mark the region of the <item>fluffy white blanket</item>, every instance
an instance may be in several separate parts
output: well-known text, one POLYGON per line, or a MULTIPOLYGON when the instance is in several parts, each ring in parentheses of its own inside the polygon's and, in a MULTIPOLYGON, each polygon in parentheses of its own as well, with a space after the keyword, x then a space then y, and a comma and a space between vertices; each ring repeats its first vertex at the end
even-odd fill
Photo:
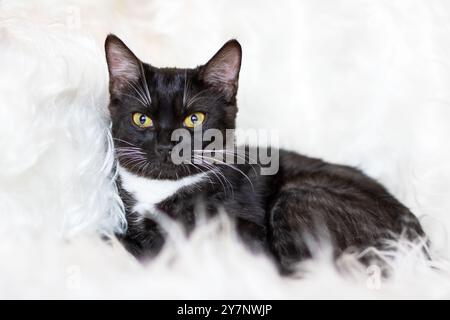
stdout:
POLYGON ((2 0, 0 7, 0 298, 450 298, 450 241, 447 235, 450 225, 450 7, 446 0, 416 0, 374 1, 370 0, 214 1, 16 1, 2 0), (347 272, 338 275, 325 249, 319 250, 315 259, 301 266, 303 277, 299 279, 281 278, 266 258, 249 254, 236 240, 226 222, 203 226, 188 240, 174 232, 170 247, 156 260, 147 266, 139 265, 116 242, 106 244, 95 236, 98 230, 108 234, 123 227, 123 216, 111 175, 113 160, 108 136, 107 93, 107 75, 102 42, 110 31, 122 37, 143 60, 158 66, 193 66, 203 63, 229 38, 239 38, 244 51, 239 97, 239 126, 243 128, 267 128, 280 130, 280 146, 328 160, 357 166, 382 182, 419 216, 432 241, 433 262, 423 260, 414 244, 398 243, 401 250, 389 260, 395 271, 391 279, 379 282, 376 270, 361 268, 351 255, 340 260, 347 272))

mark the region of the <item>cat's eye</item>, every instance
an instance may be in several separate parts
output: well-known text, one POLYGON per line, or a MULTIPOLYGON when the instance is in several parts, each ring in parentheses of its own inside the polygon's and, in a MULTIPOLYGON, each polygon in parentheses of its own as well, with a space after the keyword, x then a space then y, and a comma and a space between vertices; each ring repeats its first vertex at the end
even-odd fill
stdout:
POLYGON ((190 128, 194 128, 200 125, 204 122, 205 118, 205 114, 201 112, 196 112, 191 114, 185 118, 183 123, 185 127, 190 128))
POLYGON ((135 125, 141 128, 148 128, 153 126, 153 122, 151 118, 148 116, 144 114, 140 113, 133 113, 132 116, 132 120, 135 125))

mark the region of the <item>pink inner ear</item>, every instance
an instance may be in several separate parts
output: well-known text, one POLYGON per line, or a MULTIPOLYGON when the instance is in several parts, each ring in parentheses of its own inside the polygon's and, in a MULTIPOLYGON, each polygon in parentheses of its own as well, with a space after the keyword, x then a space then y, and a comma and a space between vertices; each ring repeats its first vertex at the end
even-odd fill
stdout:
POLYGON ((122 47, 115 44, 111 44, 109 48, 107 53, 108 57, 108 64, 112 82, 116 81, 120 82, 124 80, 131 82, 138 80, 139 76, 140 68, 138 60, 130 53, 128 49, 122 47))
POLYGON ((207 64, 206 68, 205 77, 205 81, 214 84, 229 84, 234 83, 237 81, 240 65, 240 53, 234 48, 226 48, 221 51, 207 64))

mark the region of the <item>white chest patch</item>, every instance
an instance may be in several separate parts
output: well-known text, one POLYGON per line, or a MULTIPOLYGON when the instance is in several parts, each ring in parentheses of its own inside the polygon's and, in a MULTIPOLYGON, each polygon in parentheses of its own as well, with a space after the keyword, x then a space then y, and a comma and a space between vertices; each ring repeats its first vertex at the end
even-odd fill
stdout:
POLYGON ((136 201, 133 211, 144 215, 157 214, 156 205, 157 204, 173 195, 181 189, 188 186, 192 186, 199 183, 207 177, 207 173, 201 173, 183 178, 178 180, 166 180, 152 179, 140 177, 120 166, 119 167, 119 174, 121 179, 122 187, 134 197, 136 201))

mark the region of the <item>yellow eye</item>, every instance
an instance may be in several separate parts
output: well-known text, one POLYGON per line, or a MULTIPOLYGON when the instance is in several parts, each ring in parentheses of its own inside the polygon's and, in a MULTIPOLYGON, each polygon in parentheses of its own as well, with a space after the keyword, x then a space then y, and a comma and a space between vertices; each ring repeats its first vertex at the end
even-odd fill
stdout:
POLYGON ((144 114, 140 113, 133 113, 132 118, 134 124, 141 128, 147 128, 153 126, 153 122, 152 119, 144 114))
POLYGON ((196 112, 190 115, 185 118, 183 123, 185 127, 192 128, 194 128, 200 125, 204 122, 205 116, 205 114, 201 112, 196 112))

